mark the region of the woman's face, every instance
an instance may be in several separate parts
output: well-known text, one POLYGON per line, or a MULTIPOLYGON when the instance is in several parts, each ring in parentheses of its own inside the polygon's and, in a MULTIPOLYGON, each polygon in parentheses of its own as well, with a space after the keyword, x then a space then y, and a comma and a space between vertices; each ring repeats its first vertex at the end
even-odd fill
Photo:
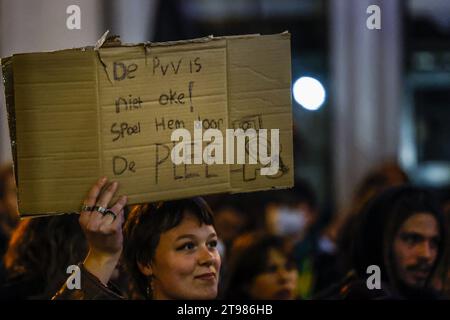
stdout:
POLYGON ((200 224, 199 220, 194 216, 187 213, 181 223, 176 227, 161 234, 159 243, 156 249, 155 255, 150 267, 152 276, 153 297, 156 299, 214 299, 217 295, 219 276, 221 262, 217 247, 217 236, 214 227, 210 225, 200 224))
POLYGON ((295 299, 295 295, 298 275, 294 264, 288 261, 285 255, 274 247, 268 250, 268 260, 266 270, 255 277, 250 286, 249 292, 252 299, 261 300, 290 300, 295 299))

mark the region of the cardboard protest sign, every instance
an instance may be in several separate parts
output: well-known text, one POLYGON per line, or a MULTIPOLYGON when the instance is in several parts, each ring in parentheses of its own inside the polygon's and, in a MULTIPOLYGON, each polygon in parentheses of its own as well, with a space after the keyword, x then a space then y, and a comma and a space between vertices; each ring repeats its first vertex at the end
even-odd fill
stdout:
POLYGON ((290 34, 283 34, 260 36, 209 37, 195 40, 166 43, 148 43, 135 45, 105 44, 95 48, 84 48, 42 53, 18 54, 1 60, 18 190, 19 208, 21 215, 36 215, 78 211, 87 192, 98 177, 105 176, 120 183, 119 193, 127 195, 131 204, 173 199, 224 192, 247 192, 266 189, 292 187, 293 181, 290 34), (271 165, 249 160, 249 155, 267 150, 270 157, 272 135, 257 145, 245 139, 246 163, 224 161, 239 156, 238 144, 231 145, 227 129, 279 130, 279 162, 273 175, 262 175, 261 170, 271 165), (221 138, 201 135, 208 129, 216 129, 223 137, 223 149, 206 150, 210 144, 221 142, 221 138), (174 148, 185 152, 184 157, 193 157, 191 163, 175 164, 173 160, 174 148), (172 134, 178 129, 185 129, 192 139, 172 140, 172 134), (202 160, 205 152, 217 159, 210 164, 202 160))

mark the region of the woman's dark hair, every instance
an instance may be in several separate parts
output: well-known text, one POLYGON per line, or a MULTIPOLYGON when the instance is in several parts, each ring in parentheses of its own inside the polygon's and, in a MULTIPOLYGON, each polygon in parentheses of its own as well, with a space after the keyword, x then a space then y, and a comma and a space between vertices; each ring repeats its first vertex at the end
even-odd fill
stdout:
POLYGON ((40 284, 36 289, 36 292, 29 292, 27 298, 34 298, 47 299, 51 298, 58 289, 63 285, 67 278, 66 270, 69 265, 77 265, 86 255, 88 250, 86 240, 78 221, 79 216, 74 214, 67 214, 63 215, 47 217, 29 218, 20 221, 19 225, 12 235, 9 246, 4 258, 5 268, 7 272, 8 278, 11 282, 20 281, 35 281, 40 284))
POLYGON ((200 224, 214 225, 213 213, 205 201, 199 197, 173 201, 162 202, 158 204, 148 204, 136 206, 131 210, 124 227, 124 248, 123 255, 124 263, 129 273, 132 284, 132 296, 145 297, 150 298, 147 291, 148 289, 149 279, 139 270, 138 263, 147 264, 151 262, 155 255, 156 249, 159 243, 161 234, 178 226, 187 214, 190 214, 197 218, 200 224))
POLYGON ((225 290, 223 296, 225 299, 248 300, 252 299, 248 292, 249 288, 255 277, 267 270, 267 266, 270 248, 286 254, 288 261, 292 263, 293 268, 295 268, 294 257, 290 252, 286 252, 285 246, 285 242, 282 237, 267 235, 255 234, 254 238, 248 246, 236 252, 234 252, 230 259, 230 272, 226 281, 225 290))
POLYGON ((352 202, 338 231, 336 242, 338 250, 338 258, 337 267, 342 276, 348 272, 351 267, 352 255, 351 250, 357 226, 357 222, 359 219, 358 215, 362 213, 364 208, 370 200, 387 189, 396 186, 409 184, 410 179, 406 173, 396 162, 388 161, 370 170, 357 185, 352 198, 352 202))
POLYGON ((421 188, 410 186, 403 186, 389 188, 373 199, 365 206, 361 215, 357 223, 357 230, 353 245, 353 266, 356 272, 361 276, 366 276, 366 268, 370 265, 377 265, 383 270, 388 271, 382 273, 383 280, 389 282, 393 287, 392 289, 396 290, 398 286, 396 273, 393 269, 393 247, 394 237, 403 223, 410 217, 415 214, 425 212, 432 215, 436 220, 440 234, 440 239, 438 249, 438 255, 429 279, 430 280, 435 274, 436 269, 442 261, 446 236, 444 217, 434 196, 431 192, 421 188))

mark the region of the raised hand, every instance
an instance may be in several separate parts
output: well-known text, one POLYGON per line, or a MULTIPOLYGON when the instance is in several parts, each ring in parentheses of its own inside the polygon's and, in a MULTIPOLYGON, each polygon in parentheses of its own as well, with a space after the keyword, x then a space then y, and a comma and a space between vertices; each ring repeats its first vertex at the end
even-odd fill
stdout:
POLYGON ((110 278, 120 258, 123 242, 122 226, 124 221, 124 208, 127 202, 127 198, 122 196, 109 208, 109 204, 114 196, 118 188, 118 183, 114 182, 107 184, 107 178, 103 177, 98 180, 90 190, 84 204, 79 220, 81 227, 85 234, 89 247, 89 252, 84 262, 85 268, 99 279, 102 283, 106 285, 110 278))

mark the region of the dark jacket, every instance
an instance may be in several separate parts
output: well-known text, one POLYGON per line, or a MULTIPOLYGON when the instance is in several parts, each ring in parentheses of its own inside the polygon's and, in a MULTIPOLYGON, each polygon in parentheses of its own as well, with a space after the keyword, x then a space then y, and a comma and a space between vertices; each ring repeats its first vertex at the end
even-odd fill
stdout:
POLYGON ((107 287, 103 285, 98 278, 97 278, 84 268, 83 264, 79 264, 80 269, 81 273, 81 289, 69 289, 66 282, 63 286, 55 295, 51 300, 121 300, 125 299, 121 295, 119 291, 109 282, 107 287))

